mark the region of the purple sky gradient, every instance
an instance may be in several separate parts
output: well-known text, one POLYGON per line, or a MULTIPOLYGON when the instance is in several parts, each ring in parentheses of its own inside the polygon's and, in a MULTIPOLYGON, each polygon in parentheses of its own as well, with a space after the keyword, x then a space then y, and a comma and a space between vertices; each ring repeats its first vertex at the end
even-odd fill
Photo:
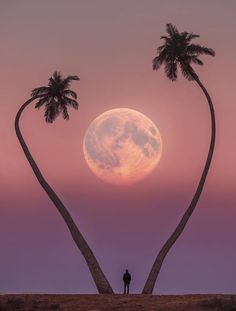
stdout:
POLYGON ((90 244, 115 291, 122 292, 122 271, 128 267, 133 277, 131 291, 140 293, 158 250, 173 230, 189 203, 196 188, 207 153, 210 136, 210 118, 206 101, 198 86, 185 80, 180 76, 176 83, 169 82, 162 71, 152 72, 151 61, 165 31, 165 24, 169 22, 176 24, 180 31, 193 32, 202 35, 197 42, 215 49, 216 58, 204 57, 205 67, 196 69, 212 97, 216 112, 217 124, 217 138, 215 154, 205 188, 198 205, 184 233, 170 252, 163 266, 154 293, 236 293, 235 205, 236 159, 235 121, 236 109, 235 81, 236 51, 235 31, 236 27, 236 2, 212 0, 199 1, 123 0, 56 1, 2 0, 0 4, 1 73, 0 80, 0 137, 2 144, 0 186, 0 293, 22 292, 73 293, 92 293, 97 292, 83 258, 75 246, 64 223, 35 178, 23 154, 14 131, 14 117, 21 104, 28 99, 32 88, 47 84, 48 77, 57 69, 64 74, 77 74, 82 81, 73 83, 72 87, 79 95, 80 107, 78 112, 71 111, 69 123, 59 119, 52 125, 45 124, 42 112, 29 107, 21 119, 22 131, 33 155, 46 178, 62 199, 90 244), (88 126, 95 117, 107 110, 120 107, 125 107, 138 110, 152 119, 159 128, 163 141, 163 156, 156 170, 146 179, 135 185, 123 187, 106 184, 96 177, 89 169, 83 156, 82 147, 83 137, 88 126))

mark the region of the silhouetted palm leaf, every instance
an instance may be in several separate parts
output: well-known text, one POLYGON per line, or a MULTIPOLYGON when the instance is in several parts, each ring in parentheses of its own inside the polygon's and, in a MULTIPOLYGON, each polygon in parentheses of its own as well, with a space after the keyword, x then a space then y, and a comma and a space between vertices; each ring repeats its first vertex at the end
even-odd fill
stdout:
POLYGON ((66 95, 69 95, 75 99, 77 99, 77 94, 73 91, 68 89, 64 91, 65 96, 66 95))
POLYGON ((174 37, 179 35, 179 33, 176 27, 176 26, 173 25, 169 23, 166 25, 166 30, 168 34, 169 34, 171 38, 175 38, 174 37))

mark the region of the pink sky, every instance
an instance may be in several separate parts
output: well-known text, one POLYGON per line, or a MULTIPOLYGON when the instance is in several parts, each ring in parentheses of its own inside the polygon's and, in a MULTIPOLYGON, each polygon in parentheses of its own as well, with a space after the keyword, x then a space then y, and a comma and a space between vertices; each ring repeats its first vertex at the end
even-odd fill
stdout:
POLYGON ((48 77, 57 69, 65 75, 76 74, 81 78, 81 82, 74 82, 72 86, 79 96, 80 107, 78 111, 71 111, 69 123, 59 119, 52 125, 45 124, 42 111, 37 111, 32 107, 25 112, 21 123, 24 136, 34 157, 46 178, 62 199, 92 247, 113 287, 118 292, 122 290, 121 276, 125 267, 129 268, 133 276, 132 292, 137 292, 141 290, 158 250, 174 228, 189 203, 194 192, 207 154, 210 136, 210 118, 207 103, 198 86, 185 80, 180 76, 176 83, 170 82, 165 76, 163 70, 152 72, 151 62, 165 32, 165 24, 169 22, 176 24, 180 31, 194 32, 201 35, 198 42, 216 50, 216 58, 204 57, 205 67, 196 69, 212 97, 216 112, 217 124, 217 138, 214 158, 202 197, 183 235, 170 252, 163 266, 155 292, 163 293, 236 292, 235 212, 236 156, 235 124, 236 106, 235 84, 236 52, 235 30, 236 26, 236 4, 234 0, 180 1, 141 0, 39 1, 23 0, 19 1, 1 1, 0 8, 1 69, 0 88, 1 107, 0 135, 3 146, 1 155, 0 204, 0 244, 2 250, 0 256, 0 292, 96 292, 84 261, 57 212, 37 182, 23 154, 14 131, 14 117, 21 104, 28 99, 32 88, 47 84, 48 77), (138 110, 152 119, 159 128, 163 141, 163 156, 156 170, 149 177, 138 184, 126 187, 113 186, 103 182, 91 173, 84 159, 82 149, 83 136, 91 121, 106 110, 125 107, 138 110))

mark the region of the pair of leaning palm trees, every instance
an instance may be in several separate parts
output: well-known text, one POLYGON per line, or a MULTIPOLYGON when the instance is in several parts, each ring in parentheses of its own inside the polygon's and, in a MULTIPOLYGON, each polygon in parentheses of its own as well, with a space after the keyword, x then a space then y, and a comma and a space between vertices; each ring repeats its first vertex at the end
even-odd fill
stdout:
MULTIPOLYGON (((142 292, 144 294, 152 294, 155 284, 163 262, 169 250, 176 241, 183 231, 191 215, 195 208, 201 194, 205 182, 212 158, 215 144, 215 117, 213 105, 209 95, 192 66, 192 64, 203 65, 203 62, 199 58, 200 55, 205 54, 214 56, 215 52, 211 49, 190 42, 200 35, 186 32, 179 32, 177 28, 171 24, 167 24, 166 29, 168 36, 161 36, 165 43, 156 49, 158 54, 153 60, 153 69, 158 70, 162 64, 164 66, 166 75, 172 81, 177 80, 177 71, 178 65, 186 80, 194 81, 199 85, 206 97, 210 111, 211 119, 211 139, 207 159, 199 182, 196 191, 190 204, 176 228, 159 252, 153 265, 142 292)), ((46 122, 52 123, 61 113, 64 119, 69 119, 68 107, 78 109, 77 95, 74 91, 70 90, 70 83, 74 80, 79 80, 78 76, 69 76, 63 79, 59 72, 55 72, 49 80, 48 86, 41 87, 33 89, 30 99, 24 103, 17 113, 15 120, 15 128, 17 136, 29 163, 39 182, 63 218, 76 244, 86 261, 98 291, 101 294, 112 294, 113 290, 103 272, 91 249, 76 225, 68 211, 60 199, 50 185, 46 181, 33 158, 22 136, 19 125, 21 115, 25 108, 34 101, 36 101, 35 108, 39 108, 45 105, 45 113, 44 115, 46 122)))

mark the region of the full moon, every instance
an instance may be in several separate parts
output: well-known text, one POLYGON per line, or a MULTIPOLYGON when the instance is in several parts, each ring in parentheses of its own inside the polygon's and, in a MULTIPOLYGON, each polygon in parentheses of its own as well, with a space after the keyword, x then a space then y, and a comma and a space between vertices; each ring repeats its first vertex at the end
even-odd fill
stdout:
POLYGON ((152 172, 157 165, 161 157, 162 151, 162 140, 158 129, 154 123, 146 116, 138 111, 126 108, 119 108, 104 112, 91 122, 85 134, 83 145, 84 156, 87 163, 92 172, 102 180, 112 184, 123 185, 133 184, 143 179, 152 172))

